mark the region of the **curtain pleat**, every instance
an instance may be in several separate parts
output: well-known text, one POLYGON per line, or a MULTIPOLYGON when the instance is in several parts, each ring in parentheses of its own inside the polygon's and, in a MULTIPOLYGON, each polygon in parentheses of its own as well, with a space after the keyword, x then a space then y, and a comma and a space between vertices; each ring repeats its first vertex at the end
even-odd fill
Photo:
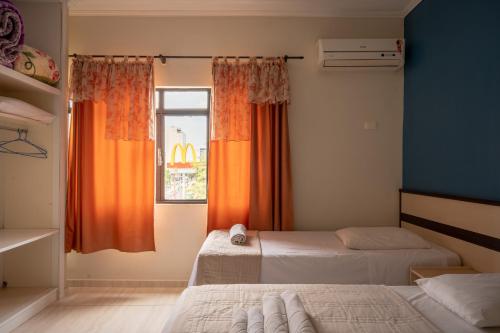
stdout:
POLYGON ((210 142, 208 177, 208 230, 222 229, 226 229, 234 224, 243 224, 248 226, 249 215, 250 177, 250 141, 222 141, 214 140, 210 142))
POLYGON ((275 104, 252 105, 251 153, 250 194, 249 229, 262 230, 293 230, 293 206, 290 157, 287 103, 275 104))
POLYGON ((115 249, 126 252, 155 251, 153 225, 154 215, 154 142, 149 140, 141 141, 107 140, 105 136, 107 106, 102 102, 76 102, 72 112, 69 145, 68 168, 68 178, 65 252, 73 250, 83 253, 88 253, 106 249, 115 249))

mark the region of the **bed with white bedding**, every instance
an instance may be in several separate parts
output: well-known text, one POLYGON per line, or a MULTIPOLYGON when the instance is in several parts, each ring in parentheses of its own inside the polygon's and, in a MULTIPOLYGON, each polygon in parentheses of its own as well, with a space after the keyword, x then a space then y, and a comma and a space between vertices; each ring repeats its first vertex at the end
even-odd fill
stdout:
POLYGON ((409 281, 409 266, 455 266, 461 263, 459 256, 453 252, 432 243, 429 249, 373 250, 355 250, 346 248, 334 231, 284 231, 280 232, 264 231, 250 233, 250 240, 246 247, 231 246, 227 231, 217 230, 209 234, 197 257, 189 283, 190 286, 209 284, 246 283, 279 284, 295 283, 318 284, 370 284, 407 285, 409 281))
POLYGON ((263 295, 274 292, 281 292, 287 290, 297 292, 309 317, 318 333, 343 332, 428 332, 499 333, 500 328, 481 329, 471 325, 429 297, 418 286, 406 286, 392 287, 369 285, 265 285, 210 285, 191 287, 185 290, 179 299, 173 312, 168 320, 163 333, 218 333, 229 332, 234 307, 238 306, 244 309, 260 305, 263 295))

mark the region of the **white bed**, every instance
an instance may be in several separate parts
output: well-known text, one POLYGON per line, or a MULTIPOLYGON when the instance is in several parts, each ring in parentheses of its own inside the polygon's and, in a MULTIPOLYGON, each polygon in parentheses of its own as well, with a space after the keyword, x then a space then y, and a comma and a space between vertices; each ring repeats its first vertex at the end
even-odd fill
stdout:
POLYGON ((486 333, 500 332, 500 328, 484 329, 473 327, 425 294, 419 287, 413 286, 393 287, 358 285, 208 285, 188 288, 183 292, 162 333, 199 333, 228 332, 231 322, 232 310, 235 305, 247 309, 251 306, 260 304, 263 295, 270 292, 278 292, 286 290, 292 290, 297 292, 318 333, 335 332, 413 332, 486 333))
POLYGON ((218 235, 217 242, 209 235, 199 254, 194 266, 189 285, 240 283, 282 284, 293 283, 322 284, 368 284, 409 285, 409 266, 452 266, 461 264, 459 256, 453 252, 434 244, 430 249, 379 250, 354 250, 346 248, 333 231, 302 231, 276 232, 264 231, 253 234, 252 245, 246 248, 237 248, 238 252, 232 253, 231 247, 220 246, 220 242, 229 241, 224 231, 217 231, 218 235), (251 274, 240 274, 234 271, 234 267, 255 267, 256 260, 260 260, 260 271, 255 271, 251 274), (214 260, 222 267, 222 262, 228 261, 223 268, 214 269, 214 260), (201 264, 210 259, 210 264, 201 264))

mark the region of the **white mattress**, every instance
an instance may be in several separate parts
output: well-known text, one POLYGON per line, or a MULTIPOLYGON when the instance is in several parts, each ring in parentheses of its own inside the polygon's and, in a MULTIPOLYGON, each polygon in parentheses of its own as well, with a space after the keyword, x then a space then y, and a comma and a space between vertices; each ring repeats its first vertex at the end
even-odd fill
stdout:
POLYGON ((390 287, 406 300, 428 320, 443 332, 458 333, 500 333, 500 327, 496 328, 480 329, 469 324, 430 297, 417 286, 395 286, 397 287, 390 287))
POLYGON ((333 231, 307 231, 275 232, 264 231, 259 232, 262 254, 260 283, 265 284, 318 283, 337 284, 367 284, 408 285, 409 281, 409 266, 441 266, 460 265, 460 259, 457 254, 439 246, 433 244, 431 249, 379 250, 353 250, 346 248, 333 231))

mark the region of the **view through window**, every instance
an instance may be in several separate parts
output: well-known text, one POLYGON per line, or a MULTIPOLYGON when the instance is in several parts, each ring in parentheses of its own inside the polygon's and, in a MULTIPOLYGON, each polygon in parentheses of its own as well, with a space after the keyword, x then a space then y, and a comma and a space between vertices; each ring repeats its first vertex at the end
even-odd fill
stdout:
POLYGON ((157 133, 157 201, 175 203, 205 203, 207 198, 207 169, 208 147, 208 120, 210 104, 210 90, 206 88, 158 88, 156 91, 157 133))

